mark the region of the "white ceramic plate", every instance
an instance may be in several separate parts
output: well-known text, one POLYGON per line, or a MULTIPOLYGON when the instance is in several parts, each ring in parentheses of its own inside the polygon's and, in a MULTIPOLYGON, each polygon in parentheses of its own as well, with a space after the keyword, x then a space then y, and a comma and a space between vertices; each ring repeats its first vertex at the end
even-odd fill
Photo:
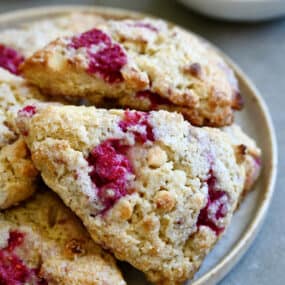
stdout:
MULTIPOLYGON (((219 242, 212 252, 208 256, 196 276, 194 281, 190 281, 186 284, 199 285, 211 285, 215 284, 222 279, 239 260, 253 241, 261 225, 267 210, 273 193, 276 175, 277 163, 277 154, 275 134, 270 116, 267 107, 256 89, 249 80, 237 66, 228 59, 225 55, 221 54, 232 67, 235 71, 240 83, 241 90, 245 100, 245 107, 242 112, 238 112, 236 116, 236 121, 242 125, 243 129, 257 141, 263 152, 263 168, 261 176, 252 193, 250 193, 234 216, 232 223, 224 236, 219 242)), ((19 11, 0 15, 0 29, 17 26, 20 23, 46 18, 58 16, 73 11, 91 11, 125 17, 142 17, 146 15, 128 11, 110 8, 104 8, 85 6, 58 6, 54 7, 44 7, 19 11)), ((143 275, 129 266, 123 263, 122 267, 129 285, 144 285, 148 284, 143 275)))

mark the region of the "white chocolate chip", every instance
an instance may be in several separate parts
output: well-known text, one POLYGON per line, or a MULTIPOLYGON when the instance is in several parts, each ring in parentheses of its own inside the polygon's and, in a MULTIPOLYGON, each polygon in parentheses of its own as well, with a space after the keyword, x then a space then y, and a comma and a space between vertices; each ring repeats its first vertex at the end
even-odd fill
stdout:
POLYGON ((154 146, 154 147, 150 149, 147 156, 148 164, 150 167, 157 168, 161 166, 162 165, 167 162, 167 155, 165 151, 163 150, 158 146, 154 146))

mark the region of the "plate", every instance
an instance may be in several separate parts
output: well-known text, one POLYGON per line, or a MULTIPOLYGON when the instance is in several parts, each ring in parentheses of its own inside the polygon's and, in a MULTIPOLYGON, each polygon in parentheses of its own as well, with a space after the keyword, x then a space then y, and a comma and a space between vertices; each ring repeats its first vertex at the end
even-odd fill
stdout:
MULTIPOLYGON (((258 232, 261 226, 267 210, 274 190, 277 168, 277 150, 275 133, 270 115, 267 107, 261 96, 255 87, 242 71, 224 54, 218 51, 234 70, 239 81, 241 90, 245 100, 245 107, 242 112, 236 113, 236 120, 251 137, 253 137, 261 148, 263 153, 263 167, 261 176, 254 189, 247 197, 244 202, 236 213, 228 230, 205 260, 194 280, 186 282, 187 285, 210 285, 217 284, 231 269, 236 264, 252 243, 258 232)), ((147 15, 130 11, 110 8, 104 8, 92 6, 52 6, 46 7, 35 8, 2 14, 0 17, 0 29, 17 26, 19 23, 30 22, 35 20, 51 18, 75 11, 83 11, 100 13, 106 15, 115 15, 120 18, 129 17, 143 17, 147 15)), ((137 271, 127 264, 122 264, 124 274, 129 285, 144 285, 149 284, 145 279, 142 273, 137 271)))

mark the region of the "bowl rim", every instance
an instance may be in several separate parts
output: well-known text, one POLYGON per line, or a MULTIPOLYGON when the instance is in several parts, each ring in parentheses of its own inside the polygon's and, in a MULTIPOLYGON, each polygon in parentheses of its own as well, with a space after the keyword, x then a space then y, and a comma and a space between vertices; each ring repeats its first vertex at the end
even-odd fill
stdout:
MULTIPOLYGON (((221 55, 234 71, 240 81, 245 87, 250 94, 256 101, 266 123, 266 127, 269 133, 269 139, 270 145, 268 146, 271 160, 268 162, 270 166, 270 170, 268 182, 265 187, 264 197, 246 230, 242 234, 239 240, 231 250, 213 267, 207 272, 197 279, 193 281, 192 285, 210 285, 215 284, 221 280, 243 256, 254 240, 262 225, 273 195, 277 176, 278 153, 277 148, 277 141, 272 119, 267 106, 260 93, 250 79, 245 74, 235 62, 234 62, 218 48, 199 35, 192 31, 191 32, 205 41, 221 55)), ((49 16, 57 16, 67 14, 73 12, 96 12, 105 15, 114 15, 138 18, 147 16, 155 18, 159 18, 147 13, 143 13, 125 9, 92 5, 53 5, 49 6, 41 6, 16 10, 0 13, 0 25, 8 21, 22 22, 30 19, 33 17, 39 17, 43 18, 49 16)), ((183 30, 189 31, 188 29, 182 27, 183 30)), ((170 21, 164 20, 170 23, 170 21)))
POLYGON ((198 0, 193 1, 185 0, 178 0, 176 1, 183 5, 188 9, 200 14, 218 20, 238 22, 249 22, 247 23, 262 21, 269 21, 274 19, 278 19, 284 17, 285 13, 285 2, 281 0, 275 2, 275 6, 267 0, 241 0, 223 1, 221 0, 216 3, 210 1, 206 1, 202 2, 198 0), (217 4, 223 4, 223 8, 217 6, 217 4), (248 6, 251 5, 247 10, 248 6), (256 9, 249 9, 254 8, 256 9))

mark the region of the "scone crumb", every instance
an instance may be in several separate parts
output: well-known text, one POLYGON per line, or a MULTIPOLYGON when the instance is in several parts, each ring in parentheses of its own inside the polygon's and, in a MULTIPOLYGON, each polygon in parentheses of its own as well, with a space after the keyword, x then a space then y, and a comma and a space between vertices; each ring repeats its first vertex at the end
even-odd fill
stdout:
POLYGON ((68 255, 66 256, 73 257, 75 255, 83 255, 85 252, 85 250, 83 245, 84 241, 82 240, 76 239, 72 239, 67 242, 65 247, 66 251, 64 252, 68 255))
POLYGON ((184 67, 183 71, 187 74, 187 73, 193 76, 193 77, 200 78, 202 77, 202 68, 200 64, 196 62, 195 63, 191 63, 191 64, 184 67))
POLYGON ((154 200, 156 205, 158 209, 165 211, 163 212, 168 212, 172 210, 175 206, 176 205, 176 201, 174 197, 168 191, 162 190, 163 191, 159 191, 155 196, 154 200))
POLYGON ((151 148, 148 153, 147 160, 148 160, 148 164, 150 167, 157 168, 161 166, 162 165, 167 162, 167 156, 166 152, 159 147, 160 146, 156 146, 152 148, 151 148))
POLYGON ((142 227, 144 231, 145 232, 149 232, 153 231, 156 227, 156 223, 153 217, 151 216, 147 216, 147 218, 146 216, 142 222, 142 227))
POLYGON ((130 219, 133 213, 133 209, 129 201, 123 199, 119 201, 118 201, 114 207, 113 213, 121 220, 126 220, 130 219))

